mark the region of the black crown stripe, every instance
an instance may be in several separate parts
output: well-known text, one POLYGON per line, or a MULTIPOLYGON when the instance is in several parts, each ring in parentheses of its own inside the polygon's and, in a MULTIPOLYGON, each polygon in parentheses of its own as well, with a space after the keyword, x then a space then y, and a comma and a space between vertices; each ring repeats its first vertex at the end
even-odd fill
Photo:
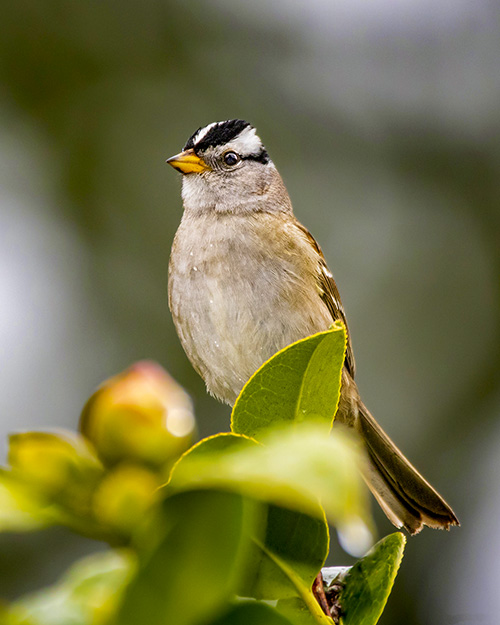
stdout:
POLYGON ((197 134, 201 129, 200 127, 188 140, 184 147, 184 150, 194 148, 196 152, 203 151, 210 147, 213 147, 225 144, 236 137, 246 128, 250 126, 248 122, 239 119, 227 120, 229 121, 220 122, 213 126, 201 140, 195 144, 194 140, 197 134))

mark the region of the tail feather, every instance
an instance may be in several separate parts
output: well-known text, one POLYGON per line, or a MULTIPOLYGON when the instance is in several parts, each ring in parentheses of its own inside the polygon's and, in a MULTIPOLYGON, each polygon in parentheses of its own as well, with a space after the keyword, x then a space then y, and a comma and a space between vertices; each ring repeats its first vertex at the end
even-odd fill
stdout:
POLYGON ((432 486, 428 483, 405 457, 381 428, 361 401, 359 401, 359 411, 356 426, 365 444, 368 455, 368 467, 365 472, 364 478, 373 494, 389 519, 397 528, 403 527, 411 534, 417 534, 425 524, 431 528, 448 529, 452 525, 459 525, 459 521, 451 508, 432 486))

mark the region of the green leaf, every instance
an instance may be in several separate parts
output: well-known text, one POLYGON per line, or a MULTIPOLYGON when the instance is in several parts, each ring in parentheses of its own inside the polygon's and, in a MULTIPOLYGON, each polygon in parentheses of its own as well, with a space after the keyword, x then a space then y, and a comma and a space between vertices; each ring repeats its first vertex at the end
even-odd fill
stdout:
POLYGON ((290 598, 279 600, 276 607, 278 611, 290 620, 295 625, 317 625, 317 621, 310 611, 305 602, 299 597, 290 598))
MULTIPOLYGON (((329 539, 328 528, 322 509, 316 504, 315 516, 311 516, 292 509, 279 507, 271 504, 263 508, 264 521, 263 542, 267 549, 277 555, 295 569, 304 584, 310 586, 325 560, 328 552, 329 539)), ((243 450, 263 447, 251 439, 233 434, 220 434, 203 440, 186 454, 174 471, 169 488, 176 488, 183 477, 176 472, 186 470, 194 478, 196 488, 202 486, 208 477, 207 468, 220 461, 221 456, 243 450), (201 463, 192 466, 194 475, 187 464, 192 462, 201 463)), ((240 595, 263 599, 275 599, 297 595, 295 588, 288 578, 274 562, 255 543, 251 550, 243 582, 239 590, 240 595)), ((239 491, 238 483, 231 483, 230 488, 239 491)), ((226 476, 231 477, 234 471, 226 476)))
POLYGON ((349 570, 343 581, 345 585, 340 595, 339 600, 343 610, 342 625, 376 625, 382 613, 390 593, 403 556, 406 539, 402 533, 396 532, 379 541, 372 549, 349 570))
POLYGON ((279 557, 272 553, 266 550, 265 546, 261 545, 262 550, 267 552, 268 555, 288 578, 296 590, 296 594, 312 617, 312 620, 304 618, 297 622, 298 625, 303 623, 307 625, 311 622, 322 625, 331 625, 332 619, 326 616, 313 593, 311 586, 305 584, 291 567, 279 557))
POLYGON ((328 532, 320 502, 325 507, 330 519, 340 527, 360 526, 367 517, 365 493, 357 466, 357 455, 351 439, 344 431, 338 430, 325 438, 323 429, 310 423, 269 433, 262 444, 243 436, 232 434, 223 434, 204 440, 183 456, 174 469, 166 492, 203 488, 226 489, 270 504, 262 546, 251 551, 242 593, 258 598, 275 599, 297 595, 297 582, 304 593, 308 591, 328 552, 328 532), (293 580, 288 574, 293 570, 293 580))
POLYGON ((358 466, 359 458, 356 445, 346 431, 337 429, 329 436, 325 436, 323 427, 313 424, 302 424, 291 428, 275 429, 264 438, 264 444, 260 444, 252 439, 234 434, 224 434, 204 440, 183 456, 174 468, 166 492, 203 488, 229 490, 240 493, 245 496, 301 512, 317 518, 324 519, 319 503, 323 506, 330 521, 341 527, 369 519, 366 492, 358 466))
POLYGON ((221 616, 206 625, 294 625, 294 622, 289 620, 272 607, 258 602, 242 602, 233 606, 221 616))
POLYGON ((240 595, 271 600, 297 596, 296 587, 285 573, 268 554, 269 551, 292 568, 306 587, 311 587, 315 577, 321 568, 328 553, 329 539, 328 526, 325 520, 309 516, 299 512, 270 505, 267 509, 266 527, 263 542, 265 550, 255 544, 249 559, 248 574, 240 595))
POLYGON ((132 557, 126 552, 109 551, 85 558, 74 565, 55 586, 33 594, 12 604, 2 622, 9 625, 104 625, 115 611, 122 591, 134 568, 132 557))
POLYGON ((250 531, 253 526, 253 511, 238 494, 212 491, 193 491, 172 496, 163 501, 166 527, 165 534, 150 556, 141 566, 138 574, 127 590, 116 623, 120 625, 164 625, 171 622, 177 625, 192 625, 199 622, 205 622, 218 613, 226 602, 233 596, 240 579, 247 551, 250 531))
MULTIPOLYGON (((382 613, 391 590, 402 559, 406 538, 402 533, 396 532, 379 541, 369 552, 352 567, 341 573, 339 579, 345 585, 338 599, 342 608, 341 625, 376 625, 382 613)), ((317 622, 314 612, 310 608, 307 598, 301 597, 281 599, 276 608, 296 625, 313 625, 317 622)))
POLYGON ((268 428, 280 423, 311 421, 324 423, 327 432, 332 424, 340 396, 341 376, 346 346, 346 332, 342 322, 336 322, 331 329, 299 341, 283 349, 266 362, 249 380, 238 397, 234 406, 231 419, 231 428, 233 432, 259 438, 268 428))

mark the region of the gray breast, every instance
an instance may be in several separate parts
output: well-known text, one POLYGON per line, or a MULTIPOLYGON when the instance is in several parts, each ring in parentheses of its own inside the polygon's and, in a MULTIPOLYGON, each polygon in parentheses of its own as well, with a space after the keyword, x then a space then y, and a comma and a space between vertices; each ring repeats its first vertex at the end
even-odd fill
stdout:
POLYGON ((193 365, 203 378, 210 392, 224 401, 233 403, 245 382, 261 364, 276 352, 295 340, 327 328, 332 321, 320 299, 306 259, 289 251, 283 254, 278 252, 271 231, 275 229, 271 216, 263 223, 248 217, 244 219, 234 215, 209 215, 184 218, 177 233, 172 252, 169 275, 169 301, 175 325, 184 348, 193 365))

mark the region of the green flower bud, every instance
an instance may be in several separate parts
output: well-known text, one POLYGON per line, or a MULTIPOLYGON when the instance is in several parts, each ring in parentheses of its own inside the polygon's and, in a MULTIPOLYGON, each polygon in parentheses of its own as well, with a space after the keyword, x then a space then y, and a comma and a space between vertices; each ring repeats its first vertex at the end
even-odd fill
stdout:
POLYGON ((52 501, 64 502, 79 511, 86 507, 90 494, 101 477, 103 472, 102 465, 94 455, 85 439, 71 432, 61 431, 60 433, 50 432, 29 432, 10 435, 8 461, 12 468, 12 476, 33 488, 41 495, 52 501))
POLYGON ((132 465, 122 464, 109 472, 102 481, 94 495, 93 506, 95 518, 101 523, 125 535, 131 534, 144 519, 152 506, 159 500, 158 493, 158 488, 161 484, 158 474, 138 465, 132 465))

